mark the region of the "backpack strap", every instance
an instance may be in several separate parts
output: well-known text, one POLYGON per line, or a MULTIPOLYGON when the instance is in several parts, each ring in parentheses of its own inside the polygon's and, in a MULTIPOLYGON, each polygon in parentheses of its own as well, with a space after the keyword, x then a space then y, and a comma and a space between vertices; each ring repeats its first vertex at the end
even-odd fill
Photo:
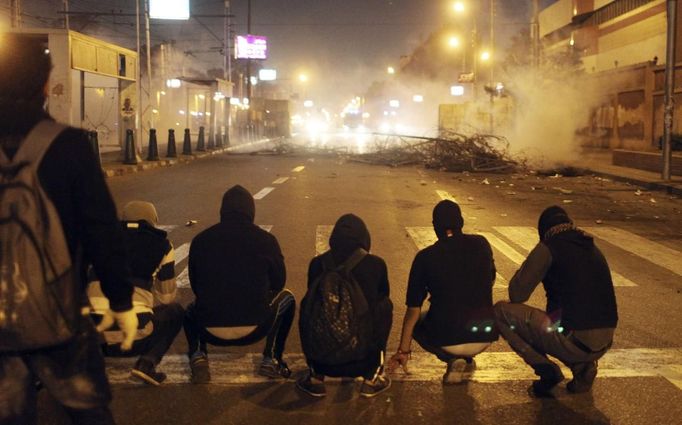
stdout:
POLYGON ((56 138, 66 127, 63 125, 51 120, 46 119, 39 122, 28 134, 20 145, 19 149, 14 157, 13 162, 18 163, 22 161, 31 161, 37 168, 46 152, 56 138))
POLYGON ((358 248, 338 267, 344 269, 348 272, 352 271, 367 254, 368 256, 368 252, 362 248, 358 248))

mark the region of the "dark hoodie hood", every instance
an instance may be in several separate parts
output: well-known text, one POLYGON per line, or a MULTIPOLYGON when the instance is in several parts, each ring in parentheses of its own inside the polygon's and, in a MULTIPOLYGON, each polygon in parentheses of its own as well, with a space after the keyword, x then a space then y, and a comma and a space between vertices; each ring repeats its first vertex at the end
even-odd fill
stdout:
POLYGON ((439 240, 443 239, 447 237, 446 231, 450 230, 455 234, 462 234, 463 219, 460 207, 455 202, 448 200, 442 200, 433 208, 432 223, 436 234, 439 240))
POLYGON ((354 214, 345 214, 338 219, 330 236, 329 243, 332 255, 336 264, 343 262, 349 256, 358 248, 362 248, 368 252, 371 247, 371 240, 369 232, 363 220, 354 214))
POLYGON ((248 190, 239 185, 235 185, 224 193, 220 212, 221 222, 230 221, 239 221, 248 220, 248 222, 253 223, 255 216, 255 203, 253 197, 248 190))
POLYGON ((566 211, 557 205, 546 208, 540 215, 538 223, 538 231, 540 240, 543 240, 546 233, 553 227, 562 224, 573 224, 566 211))

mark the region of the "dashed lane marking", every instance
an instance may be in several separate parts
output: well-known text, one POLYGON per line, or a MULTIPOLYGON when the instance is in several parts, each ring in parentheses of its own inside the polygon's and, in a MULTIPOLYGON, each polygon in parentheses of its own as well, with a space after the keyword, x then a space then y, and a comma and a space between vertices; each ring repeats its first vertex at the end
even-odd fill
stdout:
POLYGON ((262 189, 257 193, 252 197, 256 200, 258 200, 262 199, 275 189, 274 187, 266 187, 262 189))
MULTIPOLYGON (((189 288, 191 287, 188 274, 188 269, 186 266, 182 271, 176 278, 176 286, 179 288, 189 288)), ((176 250, 176 264, 180 263, 179 257, 177 253, 182 247, 187 246, 187 253, 183 259, 188 256, 190 243, 186 243, 176 250)), ((266 224, 262 224, 258 226, 269 233, 272 229, 273 225, 266 224)))
MULTIPOLYGON (((527 251, 528 252, 532 250, 538 242, 538 236, 537 231, 535 228, 528 226, 501 226, 493 228, 498 232, 527 251)), ((614 287, 634 287, 638 285, 618 272, 611 270, 611 273, 614 287)))
POLYGON ((298 172, 296 173, 300 172, 304 170, 305 166, 301 165, 299 166, 298 166, 293 169, 292 168, 292 172, 298 172))
POLYGON ((318 225, 316 228, 315 251, 316 255, 320 255, 330 249, 328 242, 334 226, 332 225, 318 225))
MULTIPOLYGON (((437 241, 437 238, 432 227, 405 227, 406 230, 419 250, 423 249, 433 244, 437 241)), ((508 287, 508 281, 498 272, 496 275, 494 287, 497 288, 504 288, 508 287)))
MULTIPOLYGON (((599 362, 598 379, 616 378, 663 377, 678 388, 682 390, 682 348, 633 348, 631 349, 611 349, 599 362)), ((247 384, 269 382, 268 378, 257 376, 257 369, 261 360, 261 355, 257 353, 236 354, 235 353, 208 354, 212 379, 211 385, 247 384)), ((531 369, 514 352, 484 352, 476 356, 477 369, 472 376, 472 381, 484 383, 496 383, 512 381, 529 381, 537 378, 531 369)), ((445 364, 432 355, 421 351, 413 353, 410 363, 410 374, 406 375, 400 371, 391 375, 392 380, 425 382, 440 381, 445 370, 445 364)), ((186 384, 190 382, 190 374, 187 355, 174 354, 165 356, 158 369, 167 374, 166 384, 186 384)), ((135 362, 135 358, 106 358, 107 372, 110 382, 114 384, 130 384, 130 371, 135 362)), ((284 358, 294 373, 308 369, 304 357, 301 353, 285 353, 284 358)), ((567 368, 561 366, 566 377, 573 376, 567 368)))
POLYGON ((586 231, 622 249, 626 250, 647 260, 659 266, 667 269, 682 277, 682 261, 680 261, 682 254, 678 251, 661 244, 649 240, 645 238, 621 229, 613 227, 585 227, 586 231))
POLYGON ((272 184, 282 184, 286 182, 289 178, 290 177, 281 177, 272 182, 272 184))

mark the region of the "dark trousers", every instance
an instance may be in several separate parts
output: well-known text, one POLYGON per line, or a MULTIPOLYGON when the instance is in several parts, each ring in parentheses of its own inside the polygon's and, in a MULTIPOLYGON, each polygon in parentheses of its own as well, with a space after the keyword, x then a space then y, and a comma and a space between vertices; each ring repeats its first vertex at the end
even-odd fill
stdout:
POLYGON ((544 311, 522 304, 503 302, 498 302, 495 307, 496 322, 502 335, 512 348, 526 363, 532 367, 538 376, 549 378, 556 376, 559 371, 559 367, 546 356, 551 355, 559 360, 574 371, 581 370, 585 364, 599 359, 607 352, 609 347, 596 352, 588 351, 576 345, 570 334, 566 335, 555 329, 551 319, 544 311))
POLYGON ((197 353, 207 354, 207 344, 218 346, 242 346, 254 344, 262 339, 266 338, 263 356, 281 361, 285 347, 286 342, 295 314, 295 299, 292 293, 285 289, 276 295, 269 305, 269 314, 265 321, 257 325, 251 333, 243 337, 230 340, 219 338, 207 331, 205 325, 198 320, 196 316, 194 303, 188 305, 183 324, 188 344, 188 355, 190 359, 197 353))
POLYGON ((383 369, 387 342, 392 324, 392 318, 393 304, 389 298, 383 298, 372 310, 373 324, 375 345, 365 358, 361 360, 339 365, 328 365, 308 360, 308 364, 315 374, 333 377, 356 377, 361 376, 367 379, 371 379, 377 374, 381 373, 383 369))
POLYGON ((146 337, 135 341, 130 351, 121 351, 120 344, 105 344, 102 346, 105 356, 118 357, 123 357, 140 356, 140 360, 145 360, 150 362, 154 365, 158 365, 169 348, 182 327, 184 315, 184 309, 179 303, 172 303, 165 305, 160 305, 153 308, 152 322, 153 326, 153 332, 146 337))
POLYGON ((100 349, 98 336, 90 319, 83 317, 76 337, 68 343, 54 348, 40 350, 19 355, 0 354, 0 425, 27 425, 36 423, 37 391, 35 382, 39 380, 55 400, 64 407, 74 424, 101 425, 112 425, 114 421, 108 406, 111 399, 111 394, 105 371, 104 360, 100 349))

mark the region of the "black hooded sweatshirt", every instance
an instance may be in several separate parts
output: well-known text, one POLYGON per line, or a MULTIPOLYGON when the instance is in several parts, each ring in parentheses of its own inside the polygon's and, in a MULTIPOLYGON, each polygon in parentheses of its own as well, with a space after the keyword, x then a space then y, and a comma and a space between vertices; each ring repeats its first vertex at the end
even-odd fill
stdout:
MULTIPOLYGON (((323 271, 323 257, 331 256, 335 265, 340 265, 359 247, 369 252, 371 245, 371 239, 368 231, 363 221, 358 217, 352 214, 347 214, 339 218, 330 237, 330 250, 312 259, 308 271, 308 290, 323 271)), ((387 267, 383 259, 368 253, 351 272, 353 276, 360 285, 367 300, 370 310, 374 310, 377 305, 381 300, 390 296, 387 267)))
POLYGON ((255 206, 253 198, 247 190, 240 186, 235 186, 224 194, 221 210, 221 221, 198 234, 193 240, 190 248, 188 269, 191 287, 196 297, 195 305, 197 318, 204 327, 219 327, 257 325, 268 319, 268 306, 273 297, 284 287, 286 276, 284 260, 276 238, 253 223, 255 214, 255 206))

